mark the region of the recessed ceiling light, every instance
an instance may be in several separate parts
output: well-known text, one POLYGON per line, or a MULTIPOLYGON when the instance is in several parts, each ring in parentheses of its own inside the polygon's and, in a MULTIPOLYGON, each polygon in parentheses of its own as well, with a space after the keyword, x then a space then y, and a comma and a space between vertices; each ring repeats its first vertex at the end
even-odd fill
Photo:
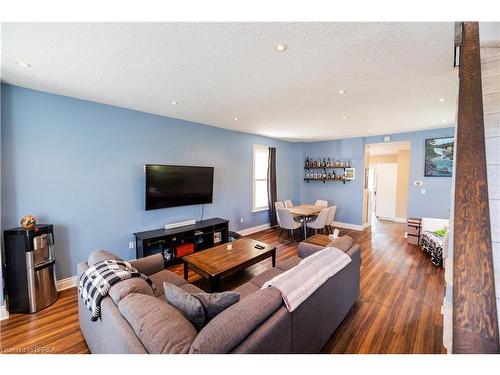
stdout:
POLYGON ((344 90, 339 90, 338 93, 339 95, 343 95, 347 92, 344 90))
POLYGON ((18 61, 18 65, 23 67, 26 68, 30 68, 31 66, 31 64, 21 61, 18 61))
POLYGON ((238 118, 236 116, 233 120, 236 122, 237 120, 238 122, 238 118))
POLYGON ((176 105, 179 103, 176 101, 172 101, 171 103, 172 105, 176 105))
POLYGON ((439 102, 443 102, 447 99, 443 98, 439 98, 438 100, 439 102))
POLYGON ((285 44, 277 44, 275 47, 276 51, 281 52, 283 52, 287 50, 287 45, 285 44))
POLYGON ((344 115, 343 117, 342 115, 342 119, 345 120, 348 118, 348 117, 344 115))
POLYGON ((369 133, 371 133, 371 130, 369 129, 366 131, 369 133))
POLYGON ((446 119, 445 121, 443 118, 442 123, 446 123, 446 119))

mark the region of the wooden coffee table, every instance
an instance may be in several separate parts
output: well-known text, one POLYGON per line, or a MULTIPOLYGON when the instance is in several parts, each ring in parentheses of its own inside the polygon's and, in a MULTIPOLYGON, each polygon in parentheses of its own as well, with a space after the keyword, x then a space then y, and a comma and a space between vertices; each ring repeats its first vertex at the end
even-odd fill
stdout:
POLYGON ((220 278, 244 269, 265 259, 271 257, 273 268, 276 264, 276 247, 254 240, 243 238, 232 242, 223 244, 183 257, 184 269, 184 278, 188 280, 188 270, 190 269, 205 278, 209 281, 211 291, 214 292, 218 290, 220 278), (263 249, 255 248, 255 245, 263 245, 263 249), (232 250, 227 249, 227 244, 232 244, 232 250))

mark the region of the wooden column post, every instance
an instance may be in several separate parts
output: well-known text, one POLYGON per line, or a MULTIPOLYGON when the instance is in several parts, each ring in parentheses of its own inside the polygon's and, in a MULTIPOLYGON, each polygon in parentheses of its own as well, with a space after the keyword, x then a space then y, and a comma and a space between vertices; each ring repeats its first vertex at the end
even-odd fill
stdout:
POLYGON ((499 353, 499 339, 495 292, 487 182, 482 94, 479 28, 478 22, 464 22, 463 27, 459 74, 460 78, 459 89, 457 136, 456 141, 456 160, 454 222, 454 246, 453 251, 454 261, 453 284, 453 353, 499 353))

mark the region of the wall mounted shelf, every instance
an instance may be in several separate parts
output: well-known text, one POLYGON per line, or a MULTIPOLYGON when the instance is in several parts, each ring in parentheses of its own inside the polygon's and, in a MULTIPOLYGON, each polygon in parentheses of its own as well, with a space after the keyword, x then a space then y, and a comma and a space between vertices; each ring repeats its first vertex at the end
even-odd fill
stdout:
POLYGON ((350 167, 331 167, 333 166, 327 167, 308 167, 304 166, 304 169, 345 169, 350 167))
POLYGON ((309 159, 309 156, 304 163, 304 168, 305 172, 304 181, 308 182, 311 181, 322 181, 324 184, 328 181, 335 181, 344 183, 355 179, 355 168, 352 168, 351 160, 347 159, 337 159, 333 158, 333 163, 330 158, 315 158, 309 159), (341 174, 340 170, 344 171, 341 174))
POLYGON ((317 181, 325 183, 328 181, 329 182, 341 182, 345 184, 347 180, 347 182, 351 181, 352 180, 340 179, 322 179, 316 178, 318 179, 312 178, 304 178, 304 181, 307 181, 309 184, 309 181, 317 181))

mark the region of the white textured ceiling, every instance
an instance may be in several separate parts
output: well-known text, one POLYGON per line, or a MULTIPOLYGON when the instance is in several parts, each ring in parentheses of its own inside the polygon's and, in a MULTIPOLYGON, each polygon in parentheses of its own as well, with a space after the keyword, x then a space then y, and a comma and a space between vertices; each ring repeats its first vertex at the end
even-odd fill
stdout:
POLYGON ((458 82, 457 73, 453 68, 453 23, 9 23, 2 25, 2 80, 11 84, 245 132, 295 141, 308 141, 380 134, 443 127, 454 123, 458 82), (274 48, 280 42, 289 46, 286 52, 279 53, 274 48), (18 60, 31 64, 31 68, 19 67, 18 60), (338 95, 337 90, 346 90, 346 95, 338 95), (446 98, 446 102, 438 102, 438 98, 446 98))

